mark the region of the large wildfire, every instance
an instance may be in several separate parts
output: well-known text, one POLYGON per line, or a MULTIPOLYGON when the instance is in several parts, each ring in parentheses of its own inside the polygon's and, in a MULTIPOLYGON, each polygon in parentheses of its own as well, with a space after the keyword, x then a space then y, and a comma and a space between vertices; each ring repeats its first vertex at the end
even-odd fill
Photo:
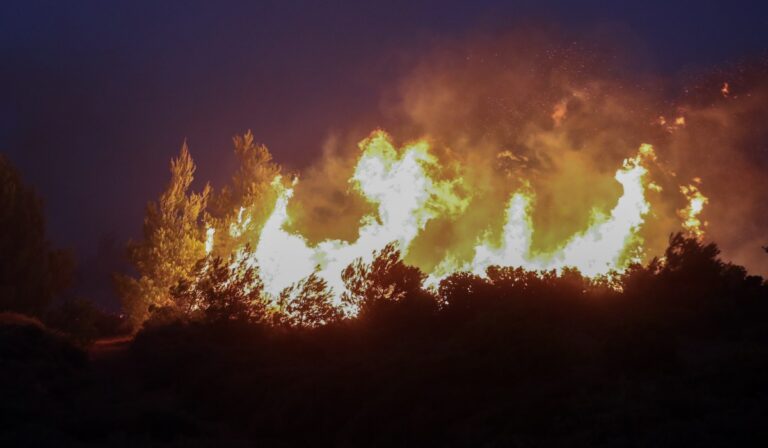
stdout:
MULTIPOLYGON (((323 281, 335 306, 348 315, 356 312, 342 304, 346 286, 342 271, 357 261, 369 263, 387 246, 394 243, 406 264, 419 268, 426 276, 426 287, 436 287, 452 273, 469 272, 483 277, 491 266, 512 266, 542 273, 575 268, 588 278, 607 279, 664 252, 671 234, 679 232, 701 241, 711 236, 736 263, 760 266, 763 210, 756 205, 768 187, 759 167, 765 162, 752 150, 764 141, 751 129, 761 129, 765 108, 764 68, 727 77, 715 72, 686 87, 682 96, 670 102, 651 81, 613 69, 593 53, 574 48, 551 50, 547 43, 525 38, 460 45, 425 59, 384 95, 382 118, 352 124, 347 134, 334 134, 326 143, 323 156, 299 175, 277 166, 265 146, 257 146, 251 133, 234 140, 241 167, 231 183, 205 201, 210 191, 185 199, 196 222, 177 252, 170 251, 167 259, 196 246, 187 259, 223 260, 233 271, 253 268, 268 303, 280 308, 280 299, 311 279, 323 281)), ((156 258, 152 244, 145 246, 146 255, 156 258)), ((163 279, 182 271, 170 266, 163 279)), ((170 197, 189 187, 171 187, 170 197)))
MULTIPOLYGON (((270 183, 276 198, 264 223, 253 228, 254 217, 248 211, 251 207, 241 206, 225 226, 229 238, 239 239, 242 243, 232 248, 232 266, 258 266, 265 292, 275 299, 282 292, 314 274, 326 282, 337 300, 345 289, 341 271, 356 260, 371 262, 374 254, 393 242, 407 260, 421 238, 429 237, 431 222, 455 224, 478 212, 472 208, 473 200, 482 201, 483 189, 473 184, 460 165, 449 170, 431 150, 430 143, 422 139, 397 148, 386 132, 378 130, 359 143, 360 153, 349 181, 351 195, 358 195, 372 206, 372 211, 361 216, 354 240, 326 239, 312 244, 300 232, 288 229, 291 223, 289 207, 300 182, 298 176, 288 180, 278 173, 270 183), (255 233, 242 239, 248 229, 255 233), (253 251, 247 244, 255 241, 253 251)), ((487 216, 471 216, 476 225, 474 232, 455 235, 412 263, 428 274, 427 285, 437 285, 441 279, 454 272, 467 271, 483 276, 489 266, 512 266, 534 271, 560 270, 564 268, 576 268, 585 276, 594 277, 623 272, 631 263, 641 263, 646 255, 642 232, 646 219, 653 214, 650 196, 663 194, 663 188, 652 180, 651 171, 660 170, 654 149, 650 144, 642 144, 635 155, 624 160, 612 178, 621 192, 610 209, 592 208, 587 226, 559 242, 550 250, 537 249, 534 245, 536 234, 533 218, 536 206, 536 193, 528 179, 509 179, 518 185, 496 209, 487 210, 487 216), (472 244, 471 250, 462 249, 468 239, 472 244)), ((676 211, 681 219, 679 227, 692 236, 702 239, 704 230, 700 215, 707 200, 694 183, 674 189, 672 193, 680 195, 686 206, 676 211)), ((209 225, 206 230, 206 255, 216 252, 217 229, 209 225)), ((501 151, 498 158, 514 157, 501 151)))

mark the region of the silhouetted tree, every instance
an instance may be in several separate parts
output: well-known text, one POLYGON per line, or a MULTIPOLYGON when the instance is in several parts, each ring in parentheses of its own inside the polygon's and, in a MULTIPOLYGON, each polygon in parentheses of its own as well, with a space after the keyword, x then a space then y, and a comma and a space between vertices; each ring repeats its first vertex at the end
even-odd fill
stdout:
POLYGON ((661 261, 658 257, 654 257, 648 265, 644 266, 638 263, 631 264, 621 275, 619 279, 619 283, 623 292, 629 294, 640 296, 644 296, 654 291, 656 278, 661 268, 661 261))
POLYGON ((417 302, 425 297, 426 293, 422 287, 426 275, 417 267, 406 265, 403 261, 395 243, 390 243, 380 251, 374 253, 374 259, 369 265, 359 258, 342 271, 342 279, 347 289, 342 295, 342 301, 346 306, 358 309, 361 315, 372 314, 391 304, 406 301, 417 302))
POLYGON ((305 279, 283 290, 278 298, 278 306, 281 311, 277 317, 278 322, 289 326, 308 327, 314 327, 338 321, 343 317, 343 313, 333 304, 333 294, 325 281, 314 273, 305 279))
POLYGON ((46 236, 42 202, 31 187, 26 186, 17 171, 5 156, 0 155, 0 311, 13 311, 40 316, 56 294, 60 293, 70 284, 74 264, 70 253, 52 248, 46 236))
POLYGON ((264 286, 258 274, 258 267, 249 264, 245 257, 239 260, 231 259, 227 264, 219 257, 209 257, 199 262, 190 279, 183 279, 172 289, 173 305, 183 316, 193 316, 198 315, 209 321, 223 321, 236 320, 250 322, 259 322, 265 319, 267 306, 264 296, 264 286))
POLYGON ((621 282, 624 293, 633 298, 662 298, 669 302, 697 302, 699 307, 712 303, 702 299, 711 298, 726 299, 730 297, 750 297, 761 294, 762 278, 748 275, 744 267, 722 261, 719 256, 720 251, 715 243, 705 243, 696 238, 687 237, 679 232, 670 236, 669 245, 662 258, 654 258, 646 267, 632 266, 622 275, 621 282))
POLYGON ((199 260, 205 257, 205 233, 202 223, 202 215, 207 203, 211 188, 207 184, 201 193, 190 193, 189 191, 196 168, 185 142, 178 157, 172 160, 170 166, 171 180, 157 202, 150 202, 147 207, 143 230, 144 240, 129 244, 129 257, 139 276, 135 277, 122 275, 117 277, 117 285, 122 297, 123 307, 135 325, 141 324, 149 315, 150 308, 160 308, 171 304, 170 288, 183 280, 189 280, 192 271, 199 260))
POLYGON ((673 273, 677 275, 687 277, 691 276, 716 277, 722 270, 725 263, 719 259, 720 250, 715 243, 704 243, 695 238, 687 237, 681 233, 675 233, 670 238, 669 245, 665 251, 664 263, 660 272, 667 273, 673 273))
POLYGON ((468 272, 457 272, 448 276, 441 281, 438 288, 438 298, 441 308, 462 313, 472 308, 476 305, 475 300, 481 300, 487 297, 489 292, 489 284, 487 280, 475 274, 468 272))

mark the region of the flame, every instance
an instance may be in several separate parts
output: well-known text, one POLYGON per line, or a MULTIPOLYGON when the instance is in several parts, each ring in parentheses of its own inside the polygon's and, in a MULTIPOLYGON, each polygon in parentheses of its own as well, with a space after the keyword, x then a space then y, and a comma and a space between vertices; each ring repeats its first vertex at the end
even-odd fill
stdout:
POLYGON ((214 241, 215 235, 215 228, 209 227, 206 228, 205 251, 205 255, 210 255, 213 251, 215 240, 214 241))
MULTIPOLYGON (((262 230, 251 261, 259 266, 266 292, 274 297, 283 290, 314 273, 327 282, 338 298, 344 289, 341 271, 358 257, 369 263, 373 253, 393 241, 398 243, 403 255, 407 255, 408 247, 430 220, 436 217, 461 213, 469 202, 455 193, 455 187, 463 182, 460 178, 447 181, 435 180, 427 171, 439 170, 437 160, 429 151, 428 142, 421 141, 408 145, 398 154, 388 135, 379 130, 360 143, 362 153, 350 182, 353 188, 378 208, 376 215, 366 215, 361 219, 358 237, 355 241, 326 240, 312 246, 301 236, 284 230, 290 222, 287 208, 299 179, 293 179, 291 187, 285 187, 281 176, 277 176, 271 184, 278 194, 275 205, 262 230)), ((237 222, 243 222, 242 209, 237 222)), ((233 229, 240 229, 240 225, 233 225, 233 229)))
POLYGON ((672 122, 668 122, 666 118, 662 115, 657 118, 656 123, 668 132, 672 133, 686 126, 686 118, 683 116, 679 116, 675 118, 672 122))
MULTIPOLYGON (((314 274, 327 283, 338 305, 345 288, 341 276, 343 269, 358 258, 370 263, 374 252, 395 241, 406 258, 414 242, 434 219, 453 220, 463 217, 474 197, 464 192, 472 190, 461 173, 447 173, 433 153, 428 140, 418 140, 397 149, 388 133, 378 130, 359 143, 360 155, 349 182, 352 192, 360 195, 373 206, 374 212, 364 215, 360 220, 356 238, 351 240, 327 239, 313 244, 297 231, 289 231, 291 220, 288 210, 299 181, 297 177, 289 180, 278 174, 270 184, 277 198, 257 238, 258 243, 252 252, 243 246, 236 248, 234 265, 257 266, 267 295, 274 299, 284 290, 314 274)), ((419 266, 428 274, 427 285, 436 285, 442 278, 456 271, 469 271, 484 276, 487 268, 494 265, 519 266, 529 270, 544 271, 575 267, 585 275, 594 277, 625 269, 630 263, 640 261, 643 254, 643 239, 640 232, 651 209, 648 192, 661 192, 661 187, 649 179, 649 172, 657 158, 652 145, 642 144, 634 157, 627 158, 613 176, 623 192, 610 210, 593 209, 588 227, 568 237, 552 251, 534 250, 535 230, 533 216, 536 206, 536 193, 530 182, 518 178, 521 186, 511 193, 506 201, 500 239, 491 237, 500 229, 487 228, 480 235, 469 257, 463 255, 450 244, 440 260, 432 266, 419 266)), ((702 224, 698 217, 707 201, 694 184, 679 188, 689 205, 679 212, 683 229, 697 236, 703 235, 702 224)), ((231 237, 239 237, 253 227, 249 208, 240 207, 228 227, 231 237)), ((214 250, 215 232, 210 227, 206 233, 206 254, 214 250)), ((510 151, 501 151, 499 157, 513 157, 510 151)))
POLYGON ((650 183, 644 181, 648 170, 642 165, 645 160, 655 160, 655 154, 651 145, 642 145, 636 157, 625 160, 623 167, 616 172, 615 179, 622 185, 624 193, 609 214, 593 211, 592 225, 584 231, 573 236, 557 250, 549 253, 533 253, 531 248, 534 232, 531 215, 535 196, 528 185, 513 194, 507 205, 501 245, 495 247, 486 236, 475 248, 474 258, 469 265, 452 265, 446 261, 442 264, 440 273, 431 275, 428 281, 433 284, 452 271, 464 270, 483 275, 488 267, 495 265, 524 267, 529 270, 559 270, 566 267, 575 267, 588 276, 604 275, 610 272, 623 270, 630 262, 637 261, 637 256, 630 255, 631 249, 643 242, 637 232, 650 208, 645 196, 650 183))
POLYGON ((682 225, 689 235, 698 239, 702 239, 704 235, 703 227, 708 224, 700 219, 700 215, 708 202, 708 198, 702 194, 696 184, 701 184, 700 178, 693 178, 694 183, 689 185, 680 187, 680 191, 686 197, 688 204, 682 209, 678 210, 678 215, 682 220, 682 225))

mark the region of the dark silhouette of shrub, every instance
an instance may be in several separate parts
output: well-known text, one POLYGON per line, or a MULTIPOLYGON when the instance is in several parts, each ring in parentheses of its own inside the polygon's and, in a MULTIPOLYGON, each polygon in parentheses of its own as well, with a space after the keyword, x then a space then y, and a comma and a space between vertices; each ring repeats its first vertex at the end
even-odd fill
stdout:
POLYGON ((92 302, 79 298, 69 298, 51 308, 45 315, 45 321, 48 326, 69 335, 73 340, 81 345, 86 346, 99 338, 116 336, 129 331, 124 321, 117 316, 104 312, 96 307, 92 302))
POLYGON ((0 438, 5 446, 20 446, 36 440, 29 435, 47 431, 55 425, 55 419, 45 413, 41 406, 46 406, 59 396, 61 390, 72 390, 73 380, 84 373, 87 365, 85 354, 70 343, 69 339, 60 334, 49 329, 37 319, 14 313, 0 313, 0 438), (6 440, 9 430, 23 435, 17 439, 6 440))
POLYGON ((198 263, 192 275, 192 280, 182 280, 171 290, 174 306, 183 316, 201 316, 210 321, 225 320, 240 320, 250 322, 258 322, 266 319, 266 302, 264 297, 263 284, 258 275, 258 268, 250 265, 245 257, 239 260, 232 258, 228 264, 224 263, 220 257, 208 257, 198 263))
POLYGON ((280 310, 275 317, 276 323, 284 325, 300 327, 315 327, 337 322, 343 318, 343 314, 333 303, 333 294, 324 280, 313 273, 309 277, 282 291, 277 300, 277 305, 280 310))
POLYGON ((419 268, 405 264, 395 243, 390 243, 380 251, 374 252, 372 263, 366 264, 359 258, 342 271, 342 279, 347 289, 342 295, 342 302, 349 307, 359 310, 358 318, 365 320, 370 319, 387 321, 432 313, 437 308, 436 299, 422 287, 426 276, 419 268))
POLYGON ((358 260, 345 271, 348 303, 360 306, 360 316, 340 319, 328 312, 328 287, 314 276, 289 289, 280 300, 288 313, 253 319, 246 310, 253 299, 229 289, 244 271, 219 261, 198 267, 199 290, 179 284, 177 302, 196 310, 162 324, 144 326, 128 349, 110 360, 95 360, 72 381, 57 386, 61 392, 40 395, 27 379, 13 403, 31 403, 19 418, 0 401, 0 438, 11 446, 35 439, 39 445, 163 446, 434 446, 676 446, 692 442, 702 445, 765 445, 760 429, 768 396, 763 373, 768 366, 767 289, 763 280, 718 259, 717 247, 673 236, 669 255, 605 280, 591 280, 574 271, 533 273, 517 268, 491 267, 485 276, 457 272, 443 280, 436 291, 424 290, 422 273, 404 264, 394 245, 376 254, 370 264, 358 260), (307 305, 295 298, 309 296, 307 305))

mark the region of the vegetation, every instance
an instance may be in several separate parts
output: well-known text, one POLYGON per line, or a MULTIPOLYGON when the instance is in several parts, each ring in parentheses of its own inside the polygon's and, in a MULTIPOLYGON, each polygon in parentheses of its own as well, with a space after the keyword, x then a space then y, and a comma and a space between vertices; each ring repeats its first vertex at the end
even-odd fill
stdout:
MULTIPOLYGON (((14 388, 0 404, 0 439, 7 444, 98 446, 304 446, 309 445, 364 446, 440 445, 447 446, 678 446, 682 444, 760 446, 767 441, 760 429, 768 396, 764 372, 768 364, 768 287, 763 280, 719 259, 717 246, 674 234, 664 257, 602 283, 589 280, 575 271, 535 273, 508 267, 492 267, 484 277, 459 272, 444 280, 436 291, 423 289, 423 274, 403 264, 394 246, 386 247, 371 263, 355 262, 343 274, 350 291, 345 300, 360 305, 359 318, 345 318, 330 311, 326 286, 315 277, 281 295, 287 315, 274 314, 260 299, 251 277, 257 273, 213 257, 196 267, 197 285, 180 282, 173 291, 173 302, 193 311, 164 314, 173 317, 160 322, 158 312, 127 348, 108 357, 97 354, 89 364, 75 362, 77 356, 56 357, 61 349, 31 352, 23 362, 4 352, 4 362, 42 386, 41 390, 17 378, 3 385, 14 388)), ((18 330, 14 344, 0 341, 0 347, 19 346, 18 330)), ((0 324, 0 332, 7 341, 7 324, 0 324)))
POLYGON ((212 198, 207 219, 212 228, 216 230, 217 240, 215 255, 228 256, 233 252, 231 248, 249 244, 254 245, 258 242, 254 240, 260 233, 260 228, 269 212, 269 208, 264 206, 274 203, 275 197, 274 189, 270 186, 272 181, 280 172, 280 168, 273 160, 266 146, 255 144, 252 132, 248 131, 242 136, 233 137, 234 153, 238 162, 238 167, 229 184, 224 186, 212 198), (238 235, 233 235, 228 231, 233 218, 244 214, 254 218, 245 224, 238 235))
POLYGON ((106 314, 85 299, 72 296, 68 289, 72 282, 75 266, 71 253, 65 250, 54 248, 47 236, 42 202, 34 190, 23 182, 20 175, 7 158, 0 154, 0 312, 7 316, 28 316, 43 327, 47 326, 65 334, 78 343, 87 344, 97 338, 114 334, 120 331, 122 323, 119 318, 106 314))
POLYGON ((71 255, 67 252, 53 248, 46 235, 42 201, 31 187, 24 184, 19 174, 6 157, 0 154, 0 255, 0 311, 13 311, 41 317, 56 295, 65 290, 70 284, 74 265, 71 255))
MULTIPOLYGON (((251 131, 233 139, 235 154, 240 163, 231 183, 215 195, 208 184, 200 193, 190 192, 196 168, 185 142, 178 157, 170 162, 171 179, 158 201, 148 203, 147 207, 142 240, 129 244, 129 257, 138 275, 118 275, 116 281, 123 303, 123 307, 136 330, 158 309, 167 314, 169 309, 190 311, 189 304, 177 302, 187 300, 193 292, 190 288, 196 284, 195 275, 201 273, 200 268, 208 263, 206 249, 207 228, 217 233, 217 244, 213 256, 229 258, 233 247, 242 243, 255 243, 246 239, 258 234, 257 226, 264 224, 262 219, 255 219, 244 225, 239 234, 233 234, 228 227, 235 217, 245 212, 258 218, 265 218, 267 211, 263 209, 275 192, 268 186, 280 168, 274 163, 266 147, 255 144, 251 131), (238 204, 245 204, 242 210, 238 204)), ((224 269, 221 260, 214 259, 217 268, 224 269)), ((217 273, 220 279, 223 271, 217 273)))
MULTIPOLYGON (((0 313, 0 442, 4 446, 392 446, 415 445, 466 446, 595 446, 764 445, 768 438, 760 432, 768 397, 764 372, 768 365, 768 283, 739 266, 720 260, 718 246, 679 234, 672 235, 663 257, 604 279, 589 279, 575 270, 532 272, 513 267, 491 266, 483 276, 460 271, 444 279, 437 288, 425 288, 425 273, 404 263, 396 245, 387 245, 367 263, 359 259, 343 270, 342 310, 335 306, 328 286, 316 273, 269 299, 247 249, 226 259, 206 251, 201 222, 217 222, 203 210, 211 192, 189 193, 194 167, 186 147, 171 165, 172 181, 159 202, 149 205, 144 240, 130 247, 139 276, 118 280, 138 331, 133 339, 108 351, 94 344, 87 353, 81 348, 97 337, 113 334, 119 326, 85 300, 69 299, 51 305, 55 273, 28 268, 29 276, 15 279, 4 264, 4 309, 40 314, 38 319, 10 312, 0 313), (30 278, 48 282, 46 287, 25 289, 30 278)), ((38 199, 12 175, 4 175, 3 210, 23 211, 22 215, 5 213, 0 224, 11 230, 29 221, 42 224, 38 199)), ((39 233, 18 251, 39 261, 55 257, 38 226, 39 233)), ((242 145, 266 163, 270 160, 245 138, 242 145)))
POLYGON ((137 278, 120 274, 117 278, 117 285, 123 299, 123 308, 137 326, 147 319, 152 309, 158 309, 171 305, 172 301, 170 291, 178 282, 191 280, 191 274, 199 260, 205 257, 205 235, 199 224, 211 190, 207 185, 200 194, 189 191, 194 178, 195 167, 185 142, 178 157, 170 162, 171 180, 157 202, 150 202, 147 207, 143 230, 144 240, 129 245, 129 256, 138 274, 137 278))
POLYGON ((189 316, 194 317, 198 315, 205 320, 214 321, 240 320, 246 322, 259 322, 265 320, 266 310, 266 303, 263 296, 263 285, 259 278, 257 269, 248 266, 243 262, 232 260, 226 265, 219 256, 205 259, 198 264, 193 281, 181 281, 172 291, 173 302, 180 316, 189 316))

